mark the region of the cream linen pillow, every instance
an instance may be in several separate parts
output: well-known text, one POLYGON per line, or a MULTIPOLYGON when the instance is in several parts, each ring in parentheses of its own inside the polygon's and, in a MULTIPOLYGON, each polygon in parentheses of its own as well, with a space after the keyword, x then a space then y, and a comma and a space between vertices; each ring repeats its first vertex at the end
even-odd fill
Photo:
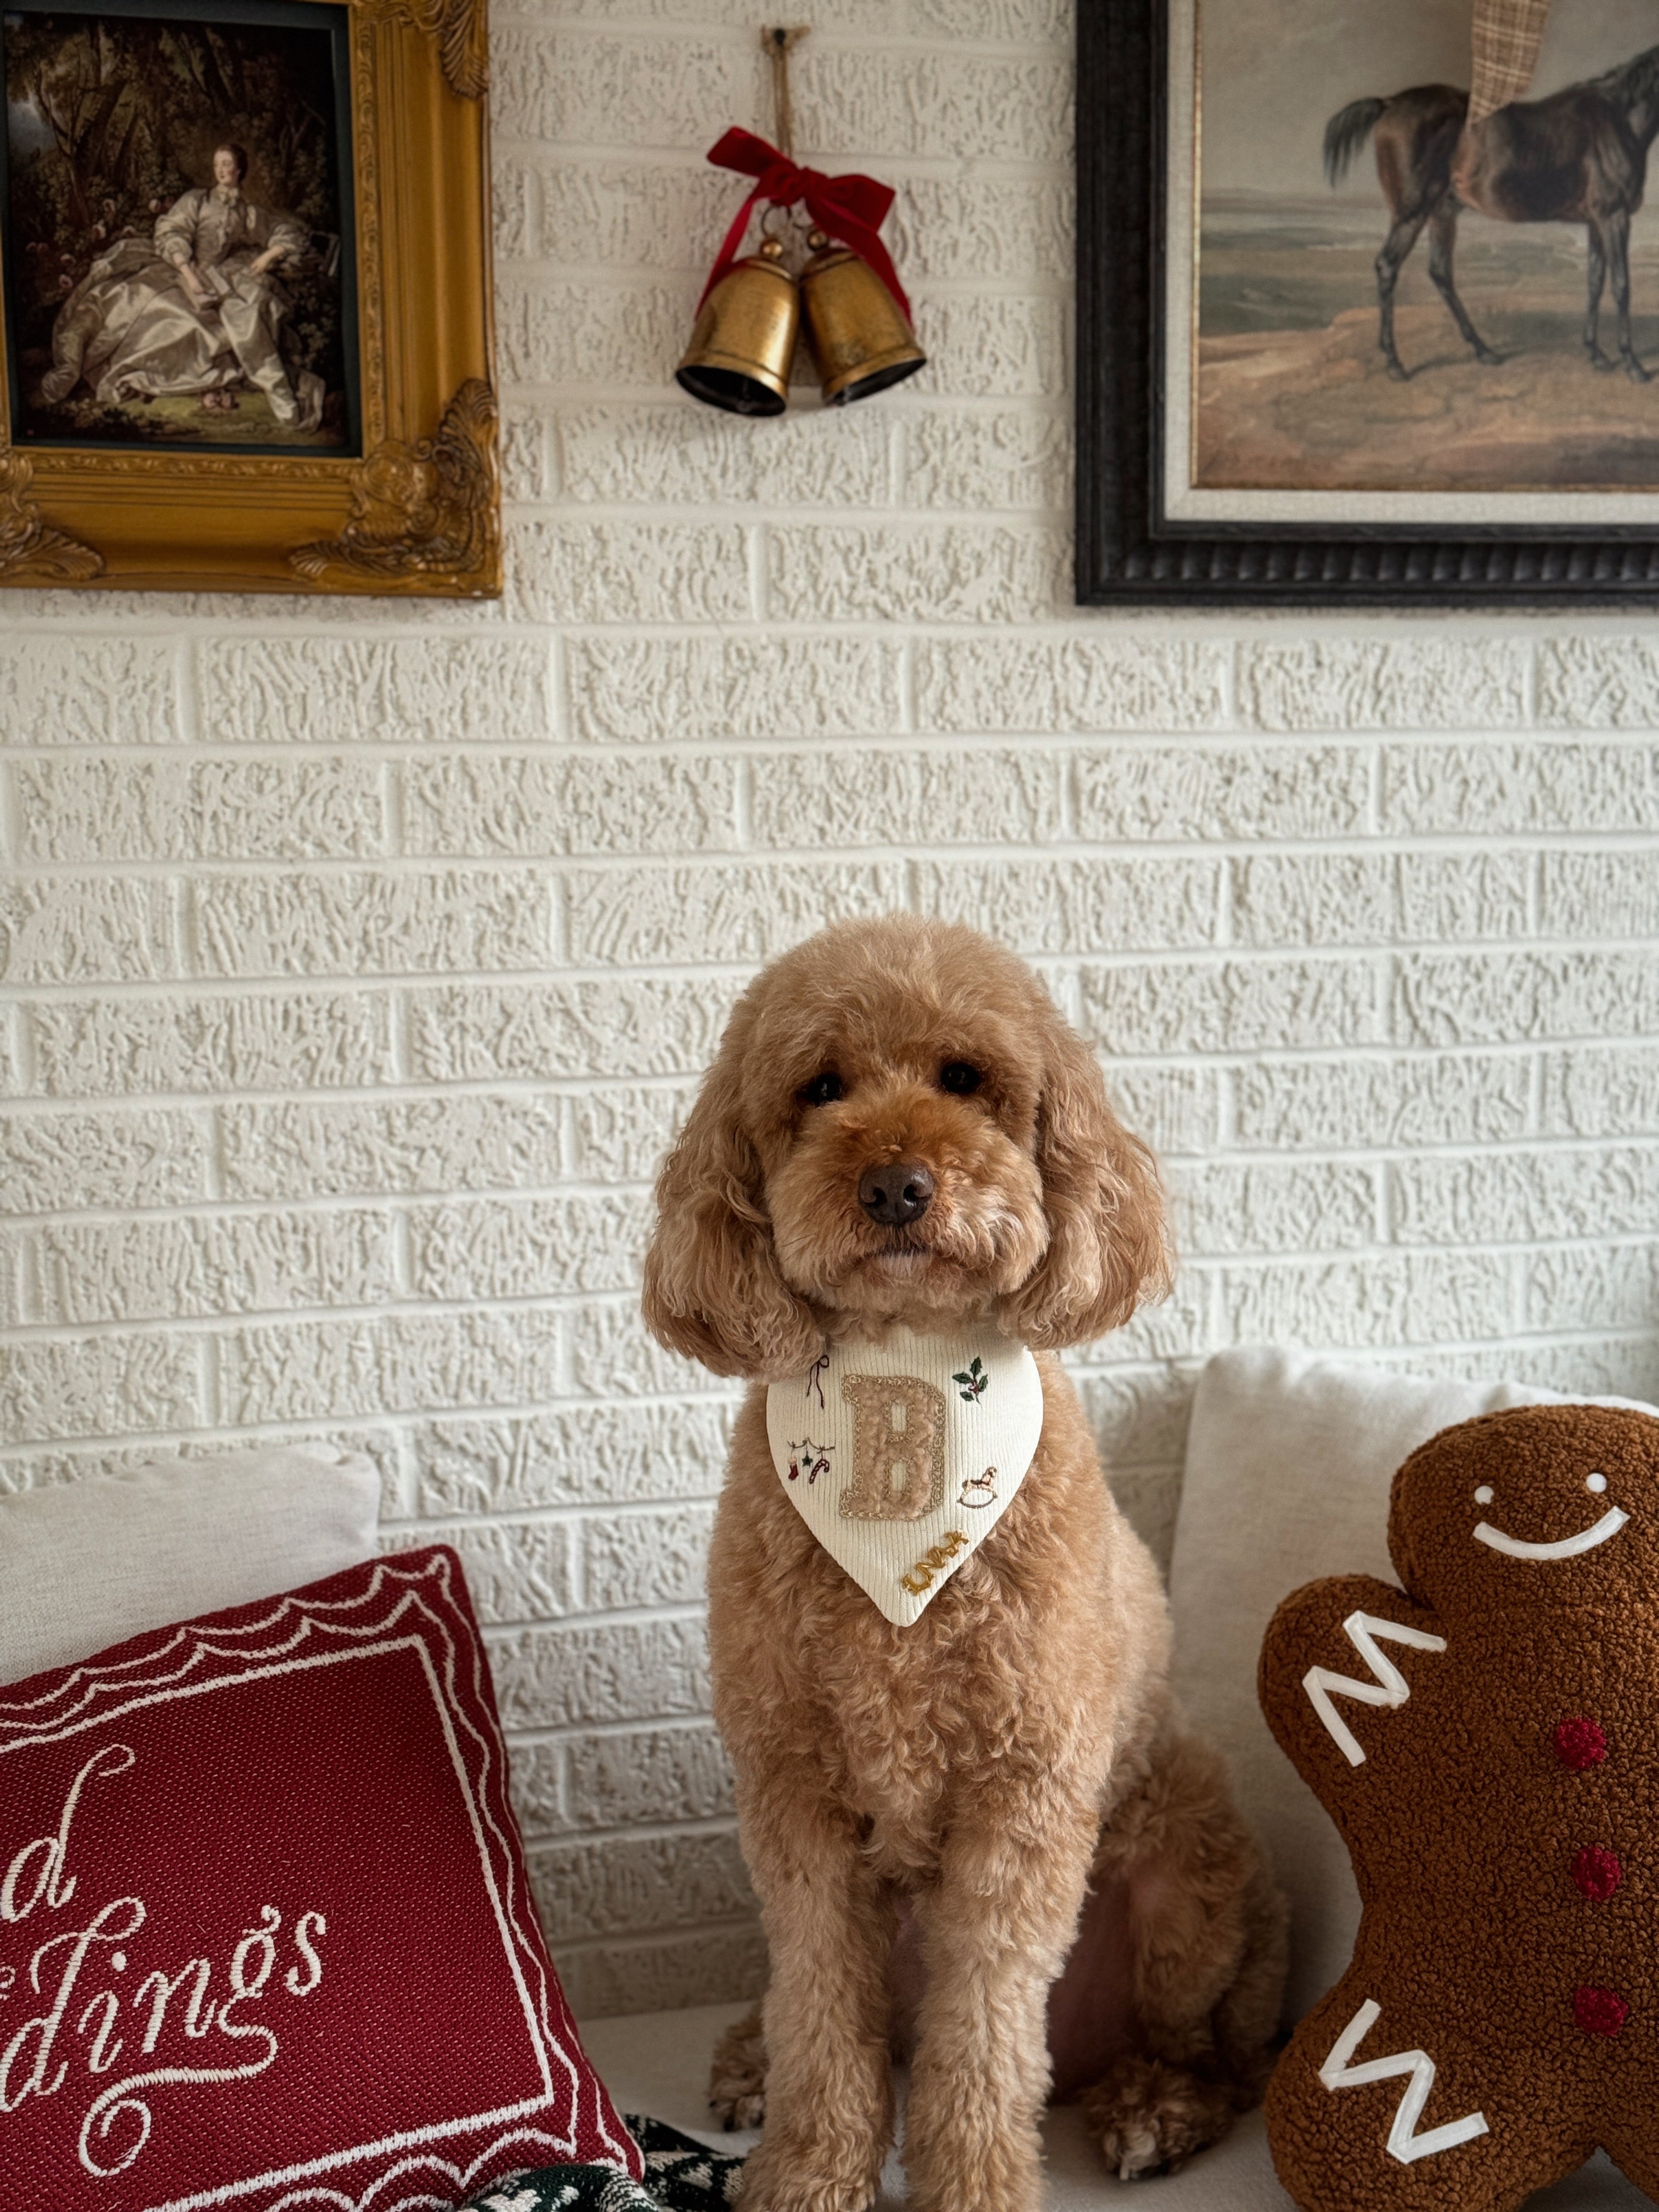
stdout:
MULTIPOLYGON (((1256 1703, 1256 1669, 1262 1634, 1279 1600, 1303 1583, 1324 1576, 1364 1572, 1396 1583, 1386 1542, 1391 1476, 1409 1452, 1442 1429, 1492 1410, 1561 1400, 1561 1395, 1510 1383, 1439 1380, 1297 1352, 1251 1349, 1216 1353, 1206 1364, 1196 1391, 1171 1563, 1170 1592, 1176 1632, 1175 1682, 1190 1717, 1229 1753, 1241 1802, 1261 1837, 1291 1905, 1291 1949, 1285 2020, 1296 2021, 1346 1969, 1360 1911, 1346 1850, 1334 1826, 1273 1741, 1256 1703)), ((1588 1402, 1632 1406, 1634 1401, 1603 1398, 1588 1402)))
POLYGON ((199 1458, 169 1457, 120 1476, 93 1478, 0 1498, 0 1684, 76 1661, 136 1634, 317 1581, 370 1557, 375 1552, 380 1481, 373 1463, 360 1455, 275 1445, 199 1458))

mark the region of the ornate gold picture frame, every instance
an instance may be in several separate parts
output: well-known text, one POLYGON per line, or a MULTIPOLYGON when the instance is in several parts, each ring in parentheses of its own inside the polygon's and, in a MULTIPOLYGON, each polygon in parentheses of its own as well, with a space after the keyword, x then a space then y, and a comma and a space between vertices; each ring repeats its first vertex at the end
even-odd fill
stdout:
POLYGON ((485 0, 69 0, 68 9, 27 0, 7 15, 9 135, 0 180, 0 584, 491 597, 501 592, 500 483, 492 380, 485 0), (332 78, 314 68, 307 40, 336 58, 332 78), (288 100, 311 134, 281 126, 288 100))

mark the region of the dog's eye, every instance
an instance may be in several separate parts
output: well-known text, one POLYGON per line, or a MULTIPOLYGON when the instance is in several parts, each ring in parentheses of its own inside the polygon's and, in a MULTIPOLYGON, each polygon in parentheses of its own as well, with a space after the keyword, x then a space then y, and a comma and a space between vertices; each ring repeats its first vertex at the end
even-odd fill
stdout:
POLYGON ((844 1095, 845 1087, 840 1076, 834 1070, 824 1070, 800 1088, 796 1095, 801 1103, 813 1107, 821 1106, 839 1099, 844 1095))
POLYGON ((954 1060, 943 1065, 939 1078, 939 1086, 947 1092, 961 1096, 970 1095, 980 1088, 984 1079, 981 1071, 966 1061, 954 1060))

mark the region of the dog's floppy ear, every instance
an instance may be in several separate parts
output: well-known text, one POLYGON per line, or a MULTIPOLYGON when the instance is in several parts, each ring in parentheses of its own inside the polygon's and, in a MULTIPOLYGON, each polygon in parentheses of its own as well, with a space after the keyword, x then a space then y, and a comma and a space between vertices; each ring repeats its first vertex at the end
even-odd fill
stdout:
POLYGON ((1091 1340, 1127 1321, 1145 1297, 1160 1295, 1170 1288, 1171 1263, 1158 1165, 1148 1148, 1121 1123, 1111 1109, 1099 1069, 1083 1042, 1056 1017, 1047 1025, 1036 1152, 1050 1236, 1046 1255, 1032 1274, 1004 1304, 1005 1323, 1034 1347, 1055 1349, 1091 1340))
POLYGON ((647 1326, 665 1347, 696 1359, 717 1374, 776 1380, 805 1372, 823 1350, 823 1333, 806 1304, 786 1283, 776 1264, 760 1158, 742 1123, 739 1073, 751 1016, 741 1005, 732 1017, 715 1063, 705 1079, 687 1124, 664 1162, 657 1182, 658 1223, 645 1261, 642 1305, 647 1326))

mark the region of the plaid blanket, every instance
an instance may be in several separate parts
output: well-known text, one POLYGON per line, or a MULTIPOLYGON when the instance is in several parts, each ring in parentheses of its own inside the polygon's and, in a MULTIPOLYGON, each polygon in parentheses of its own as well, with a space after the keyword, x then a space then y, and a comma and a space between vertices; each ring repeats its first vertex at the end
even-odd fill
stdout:
POLYGON ((664 2123, 629 2113, 623 2118, 645 2154, 647 2180, 641 2185, 609 2166, 567 2165, 530 2171, 495 2184, 460 2209, 460 2212, 714 2212, 733 2201, 742 2159, 720 2155, 664 2123))

